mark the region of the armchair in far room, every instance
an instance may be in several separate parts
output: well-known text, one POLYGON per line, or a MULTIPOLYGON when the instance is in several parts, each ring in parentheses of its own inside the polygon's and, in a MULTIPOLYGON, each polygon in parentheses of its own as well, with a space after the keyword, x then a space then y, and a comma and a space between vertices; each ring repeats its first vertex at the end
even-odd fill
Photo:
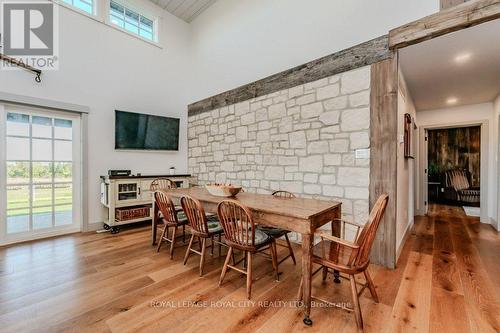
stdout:
POLYGON ((472 187, 471 174, 468 170, 460 169, 455 169, 453 170, 449 170, 444 173, 444 183, 445 187, 444 192, 444 196, 447 200, 456 201, 460 203, 476 206, 480 204, 480 187, 472 187))

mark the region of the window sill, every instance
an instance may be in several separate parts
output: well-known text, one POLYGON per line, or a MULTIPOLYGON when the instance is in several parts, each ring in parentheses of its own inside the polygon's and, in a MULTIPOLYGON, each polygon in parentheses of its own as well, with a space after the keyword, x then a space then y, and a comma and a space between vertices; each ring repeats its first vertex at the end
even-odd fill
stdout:
POLYGON ((140 36, 132 33, 113 24, 106 19, 101 18, 97 15, 93 15, 74 7, 67 4, 59 0, 52 0, 53 3, 60 6, 73 12, 84 16, 94 21, 119 31, 126 34, 131 37, 135 38, 163 50, 163 46, 160 43, 155 41, 151 41, 140 36))

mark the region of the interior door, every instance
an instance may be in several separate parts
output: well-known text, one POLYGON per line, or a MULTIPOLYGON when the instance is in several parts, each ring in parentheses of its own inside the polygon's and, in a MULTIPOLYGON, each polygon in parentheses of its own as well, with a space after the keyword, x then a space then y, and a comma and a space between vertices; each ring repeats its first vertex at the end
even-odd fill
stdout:
POLYGON ((3 151, 1 158, 1 188, 2 214, 1 219, 2 243, 6 243, 37 238, 71 232, 79 231, 81 222, 81 160, 80 116, 69 113, 41 110, 3 104, 1 115, 1 140, 3 151))

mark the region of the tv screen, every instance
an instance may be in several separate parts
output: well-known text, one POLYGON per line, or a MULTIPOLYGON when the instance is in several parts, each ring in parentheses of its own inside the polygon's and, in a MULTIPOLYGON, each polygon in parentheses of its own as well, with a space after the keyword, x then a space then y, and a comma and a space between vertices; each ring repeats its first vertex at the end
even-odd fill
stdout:
POLYGON ((178 150, 179 136, 179 119, 121 111, 115 110, 115 149, 134 150, 178 150))

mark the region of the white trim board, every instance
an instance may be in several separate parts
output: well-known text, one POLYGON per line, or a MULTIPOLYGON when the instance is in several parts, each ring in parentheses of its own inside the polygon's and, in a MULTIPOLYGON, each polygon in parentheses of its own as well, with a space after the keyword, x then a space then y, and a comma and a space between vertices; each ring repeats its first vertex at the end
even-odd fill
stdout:
POLYGON ((89 113, 90 109, 88 106, 84 106, 70 103, 62 102, 46 99, 28 96, 13 94, 4 92, 0 92, 0 102, 12 103, 27 106, 35 107, 40 108, 44 108, 69 112, 73 112, 83 114, 89 113))

